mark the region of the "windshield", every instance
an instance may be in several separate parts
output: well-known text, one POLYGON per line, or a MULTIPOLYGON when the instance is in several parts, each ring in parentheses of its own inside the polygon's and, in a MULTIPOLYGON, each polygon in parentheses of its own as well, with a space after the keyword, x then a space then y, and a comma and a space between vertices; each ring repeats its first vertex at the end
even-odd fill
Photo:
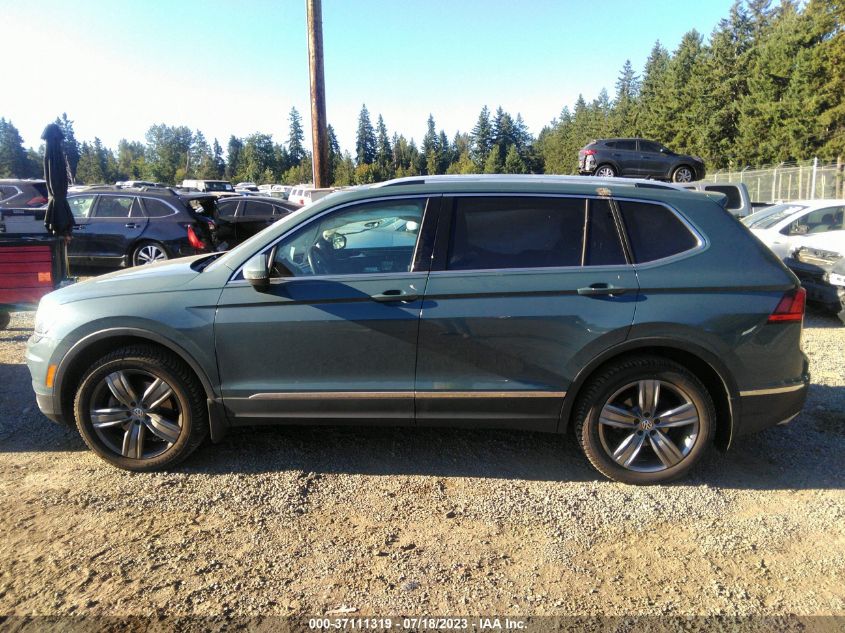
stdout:
POLYGON ((205 191, 226 191, 230 192, 235 190, 234 189, 231 183, 223 181, 205 181, 205 191))
POLYGON ((766 229, 771 228, 782 220, 794 214, 807 208, 807 206, 790 204, 778 204, 753 214, 741 220, 748 228, 766 229))

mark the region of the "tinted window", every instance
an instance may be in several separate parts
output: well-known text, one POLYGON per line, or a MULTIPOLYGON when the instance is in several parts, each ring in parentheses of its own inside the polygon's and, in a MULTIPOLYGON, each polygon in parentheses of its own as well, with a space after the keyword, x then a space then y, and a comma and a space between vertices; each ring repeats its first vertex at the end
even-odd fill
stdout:
POLYGON ((657 143, 649 141, 640 141, 640 147, 641 151, 646 152, 650 152, 659 153, 662 147, 657 143))
POLYGON ((609 202, 605 200, 590 200, 584 260, 584 265, 612 265, 625 263, 625 258, 616 228, 609 202))
POLYGON ((711 191, 721 193, 726 195, 728 199, 727 209, 737 209, 741 208, 742 204, 741 196, 738 187, 719 185, 709 185, 705 187, 705 191, 711 191))
POLYGON ((145 198, 143 201, 147 216, 153 218, 164 217, 175 214, 174 210, 168 205, 161 200, 150 198, 145 198))
POLYGON ((652 261, 670 256, 691 249, 697 245, 697 240, 676 215, 666 207, 651 203, 628 201, 620 201, 619 205, 629 240, 635 262, 640 263, 652 261))
POLYGON ((0 201, 10 198, 17 194, 17 190, 11 186, 0 186, 0 201))
POLYGON ((94 201, 94 196, 75 196, 67 199, 73 215, 77 219, 89 217, 93 201, 94 201))
POLYGON ((397 200, 386 202, 363 204, 345 208, 318 218, 278 244, 273 259, 273 270, 276 275, 292 274, 296 276, 406 272, 410 269, 426 200, 397 200))
POLYGON ((252 201, 246 201, 242 215, 253 217, 268 217, 273 215, 273 206, 267 203, 252 201))
POLYGON ((113 196, 101 196, 95 211, 95 216, 99 218, 129 218, 131 210, 135 201, 135 197, 113 196))
POLYGON ((629 141, 618 141, 616 145, 616 149, 623 150, 636 151, 636 141, 631 140, 629 141))
POLYGON ((582 256, 582 239, 585 220, 585 201, 573 198, 503 197, 463 198, 457 199, 447 268, 456 270, 580 266, 582 256))
POLYGON ((236 201, 229 202, 225 201, 222 201, 217 203, 218 211, 218 215, 221 217, 233 217, 236 212, 238 202, 236 201))
POLYGON ((617 142, 613 141, 610 141, 605 143, 605 146, 609 148, 616 148, 617 146, 617 142))

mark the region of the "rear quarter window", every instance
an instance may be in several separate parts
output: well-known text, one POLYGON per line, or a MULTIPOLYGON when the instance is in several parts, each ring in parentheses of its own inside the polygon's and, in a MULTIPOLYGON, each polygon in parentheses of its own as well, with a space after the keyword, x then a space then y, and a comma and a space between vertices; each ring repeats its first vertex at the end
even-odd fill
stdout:
POLYGON ((669 257, 695 248, 699 244, 698 239, 670 209, 658 204, 634 201, 618 201, 620 211, 625 227, 635 263, 645 263, 669 257))
POLYGON ((709 185, 705 187, 705 191, 709 191, 721 193, 727 196, 728 200, 727 209, 740 209, 742 206, 742 201, 740 193, 737 187, 718 185, 709 185))
POLYGON ((165 217, 168 216, 173 215, 177 212, 168 205, 160 200, 149 198, 144 198, 143 202, 147 216, 153 218, 165 217))

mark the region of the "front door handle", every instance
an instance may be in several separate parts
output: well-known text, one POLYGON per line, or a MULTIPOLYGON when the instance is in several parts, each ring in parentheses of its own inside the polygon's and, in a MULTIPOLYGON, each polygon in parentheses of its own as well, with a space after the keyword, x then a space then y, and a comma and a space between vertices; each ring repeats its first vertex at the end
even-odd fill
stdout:
POLYGON ((605 283, 596 283, 586 287, 578 288, 577 291, 578 295, 585 296, 596 296, 619 295, 623 294, 629 291, 629 289, 618 287, 605 283))
POLYGON ((126 225, 125 223, 125 228, 128 228, 133 229, 138 228, 139 225, 135 223, 127 223, 126 225))
POLYGON ((407 293, 398 289, 393 289, 389 290, 386 290, 382 293, 370 296, 372 300, 380 302, 394 302, 399 301, 406 302, 418 300, 419 295, 413 292, 407 293))

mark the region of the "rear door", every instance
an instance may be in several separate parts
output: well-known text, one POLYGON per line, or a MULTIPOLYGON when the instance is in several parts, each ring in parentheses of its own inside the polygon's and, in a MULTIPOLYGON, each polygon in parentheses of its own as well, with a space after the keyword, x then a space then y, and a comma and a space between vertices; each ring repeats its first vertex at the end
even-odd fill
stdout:
POLYGON ((241 242, 256 234, 271 224, 275 221, 274 212, 275 207, 271 204, 266 202, 246 199, 248 200, 243 201, 239 210, 239 214, 235 218, 237 241, 241 242))
POLYGON ((615 220, 607 199, 558 196, 469 196, 444 199, 445 214, 438 230, 433 269, 429 277, 421 317, 415 389, 416 420, 423 425, 452 425, 457 421, 490 420, 504 426, 550 430, 556 429, 564 395, 577 372, 600 351, 624 340, 633 318, 638 287, 634 271, 626 262, 615 220))
POLYGON ((94 257, 110 261, 128 256, 134 242, 141 236, 147 225, 147 219, 136 196, 124 195, 100 194, 88 223, 86 231, 90 247, 89 254, 94 257))

